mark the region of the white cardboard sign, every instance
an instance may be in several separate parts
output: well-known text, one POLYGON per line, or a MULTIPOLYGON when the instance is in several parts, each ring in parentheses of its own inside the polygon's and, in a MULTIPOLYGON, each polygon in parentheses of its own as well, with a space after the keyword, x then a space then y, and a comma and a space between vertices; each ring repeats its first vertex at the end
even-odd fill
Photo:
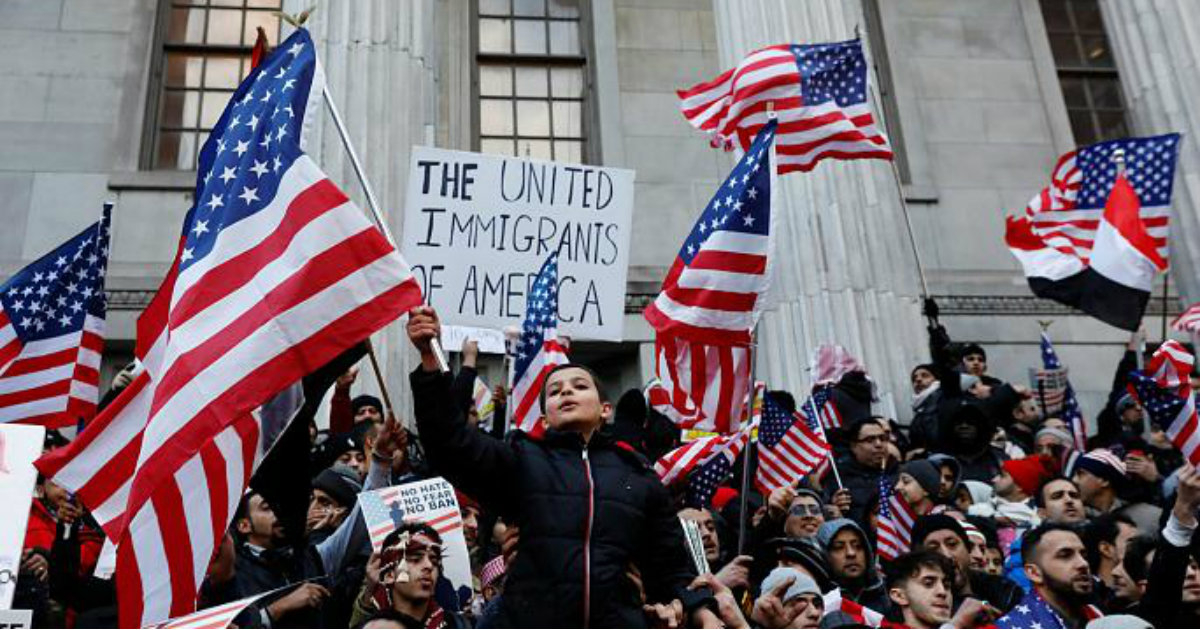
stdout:
POLYGON ((0 424, 0 505, 5 506, 6 517, 0 519, 0 610, 6 610, 11 607, 21 560, 27 525, 37 473, 32 463, 41 455, 45 429, 40 426, 9 424, 0 424))
POLYGON ((507 326, 521 326, 525 311, 526 297, 540 268, 550 253, 559 250, 559 330, 576 338, 621 341, 634 193, 635 171, 421 147, 413 148, 400 250, 422 287, 426 300, 438 310, 444 324, 503 330, 507 326))

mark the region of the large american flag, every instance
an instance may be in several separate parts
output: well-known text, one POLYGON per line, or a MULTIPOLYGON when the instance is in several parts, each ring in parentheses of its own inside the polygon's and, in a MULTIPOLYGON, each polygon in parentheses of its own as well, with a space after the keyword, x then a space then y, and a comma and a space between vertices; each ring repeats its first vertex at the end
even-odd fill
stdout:
POLYGON ((879 512, 876 529, 877 537, 876 553, 883 560, 893 560, 909 551, 911 546, 912 531, 917 515, 911 506, 895 493, 893 484, 887 475, 881 475, 879 482, 879 512))
POLYGON ((698 342, 691 342, 660 333, 655 338, 656 381, 649 386, 646 393, 650 406, 665 415, 682 428, 727 434, 739 429, 750 387, 751 375, 751 352, 748 346, 710 345, 698 342))
POLYGON ((513 426, 518 429, 536 435, 541 433, 539 420, 542 416, 539 401, 540 393, 547 374, 554 367, 568 362, 566 350, 557 337, 558 305, 558 252, 552 252, 542 266, 527 297, 526 314, 520 338, 516 346, 512 377, 511 398, 514 404, 512 415, 513 426))
MULTIPOLYGON (((1063 395, 1063 418, 1071 428, 1075 449, 1081 452, 1086 452, 1087 429, 1085 420, 1072 387, 1068 380, 1063 395)), ((1059 359, 1047 333, 1042 331, 1041 338, 1041 352, 1044 368, 1048 370, 1061 370, 1063 366, 1059 359)))
MULTIPOLYGON (((185 220, 179 254, 155 300, 139 320, 137 354, 145 370, 121 396, 117 414, 96 427, 110 429, 93 435, 88 448, 79 449, 83 485, 108 485, 103 495, 121 505, 105 531, 116 541, 119 608, 122 626, 145 625, 192 611, 201 577, 270 434, 265 417, 296 409, 295 399, 279 402, 294 383, 422 301, 419 287, 390 243, 302 151, 301 134, 310 124, 325 83, 309 33, 300 28, 242 82, 200 153, 195 205, 185 220), (95 455, 106 448, 116 453, 130 474, 107 482, 96 478, 106 465, 95 455)), ((79 494, 90 509, 102 508, 79 494)), ((54 463, 67 470, 75 460, 54 463)))
POLYGON ((829 456, 831 449, 815 416, 806 416, 800 412, 790 413, 766 394, 763 398, 761 423, 759 428, 757 445, 758 463, 755 481, 757 486, 764 495, 768 495, 777 488, 793 485, 803 477, 816 471, 829 456))
POLYGON ((779 116, 778 172, 809 171, 823 158, 854 159, 872 158, 892 159, 893 154, 884 135, 875 124, 868 100, 868 69, 860 39, 850 41, 807 45, 775 45, 753 52, 736 67, 711 80, 677 92, 683 114, 694 127, 711 134, 713 146, 737 146, 746 149, 767 120, 768 102, 779 116))
POLYGON ((1194 358, 1178 341, 1167 340, 1155 353, 1144 372, 1131 373, 1130 390, 1147 411, 1154 422, 1163 428, 1172 442, 1193 466, 1200 466, 1200 421, 1189 379, 1194 366, 1194 358))
POLYGON ((658 334, 713 345, 750 345, 753 329, 766 305, 772 272, 774 241, 772 202, 775 190, 774 155, 773 147, 777 122, 772 121, 766 125, 709 202, 686 238, 665 278, 659 296, 644 310, 644 316, 658 334))
POLYGON ((1154 137, 1120 139, 1093 144, 1066 153, 1060 157, 1051 176, 1051 184, 1029 202, 1025 214, 1031 222, 1033 232, 1044 239, 1047 245, 1087 263, 1090 259, 1093 241, 1117 174, 1113 153, 1122 148, 1126 157, 1126 174, 1141 204, 1141 216, 1163 259, 1168 260, 1169 217, 1174 172, 1178 154, 1179 134, 1168 134, 1154 137))
POLYGON ((15 274, 0 287, 0 422, 20 422, 56 428, 92 418, 96 410, 106 305, 104 290, 109 243, 111 204, 106 204, 100 220, 15 274))

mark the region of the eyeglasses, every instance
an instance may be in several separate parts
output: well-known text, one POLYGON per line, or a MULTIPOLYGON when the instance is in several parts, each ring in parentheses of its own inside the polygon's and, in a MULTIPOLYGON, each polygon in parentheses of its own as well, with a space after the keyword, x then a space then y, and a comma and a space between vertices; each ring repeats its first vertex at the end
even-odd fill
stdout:
POLYGON ((790 507, 789 514, 793 516, 820 516, 822 513, 822 509, 819 505, 797 504, 790 507))

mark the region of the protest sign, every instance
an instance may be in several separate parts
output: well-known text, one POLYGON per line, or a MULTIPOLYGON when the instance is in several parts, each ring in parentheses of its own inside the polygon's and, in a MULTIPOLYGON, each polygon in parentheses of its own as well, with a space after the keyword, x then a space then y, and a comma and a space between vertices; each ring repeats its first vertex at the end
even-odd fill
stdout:
POLYGON ((507 326, 520 326, 525 312, 526 297, 544 260, 554 251, 560 251, 559 302, 559 330, 575 338, 621 340, 633 201, 634 171, 419 147, 412 152, 401 248, 430 304, 437 309, 444 323, 502 330, 507 326))
POLYGON ((32 610, 0 610, 0 629, 25 629, 32 628, 32 610))
POLYGON ((476 340, 480 353, 499 354, 505 354, 505 338, 502 331, 483 328, 463 326, 443 326, 441 340, 443 347, 451 351, 459 351, 467 339, 476 340))
POLYGON ((0 518, 0 610, 10 609, 17 580, 32 498, 37 476, 33 463, 41 453, 45 428, 33 425, 0 424, 0 505, 4 505, 7 516, 0 518))
POLYGON ((406 522, 418 522, 430 525, 441 535, 443 543, 443 576, 448 579, 462 602, 468 600, 473 589, 467 544, 464 536, 462 518, 453 487, 440 476, 427 480, 360 493, 359 502, 374 550, 379 551, 383 541, 399 524, 406 522))

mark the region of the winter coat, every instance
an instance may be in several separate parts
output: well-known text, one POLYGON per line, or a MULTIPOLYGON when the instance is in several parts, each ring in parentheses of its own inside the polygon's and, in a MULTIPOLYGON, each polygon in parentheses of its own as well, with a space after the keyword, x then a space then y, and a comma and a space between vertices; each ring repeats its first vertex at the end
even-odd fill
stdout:
MULTIPOLYGON (((836 464, 843 487, 851 493, 852 504, 848 513, 844 515, 862 526, 867 526, 867 506, 877 499, 879 494, 881 470, 877 468, 869 468, 862 465, 850 454, 837 460, 836 464)), ((824 501, 829 504, 839 488, 836 483, 827 482, 824 489, 824 501)), ((888 485, 894 485, 898 474, 896 466, 886 471, 888 485)))
POLYGON ((842 518, 828 521, 818 529, 817 542, 821 549, 828 555, 828 547, 837 534, 847 528, 853 529, 860 536, 865 552, 865 571, 861 579, 854 584, 845 583, 834 576, 834 581, 841 590, 842 596, 874 611, 887 611, 892 605, 884 580, 877 572, 875 556, 871 538, 867 536, 865 528, 848 519, 842 518))
POLYGON ((517 432, 506 442, 468 428, 462 413, 447 402, 451 376, 417 369, 410 375, 418 433, 434 471, 521 530, 519 551, 509 570, 497 624, 501 626, 532 627, 633 627, 647 624, 634 584, 625 575, 632 566, 639 571, 649 603, 665 603, 683 596, 695 575, 669 495, 643 457, 598 431, 586 444, 581 434, 548 430, 540 441, 517 432))

